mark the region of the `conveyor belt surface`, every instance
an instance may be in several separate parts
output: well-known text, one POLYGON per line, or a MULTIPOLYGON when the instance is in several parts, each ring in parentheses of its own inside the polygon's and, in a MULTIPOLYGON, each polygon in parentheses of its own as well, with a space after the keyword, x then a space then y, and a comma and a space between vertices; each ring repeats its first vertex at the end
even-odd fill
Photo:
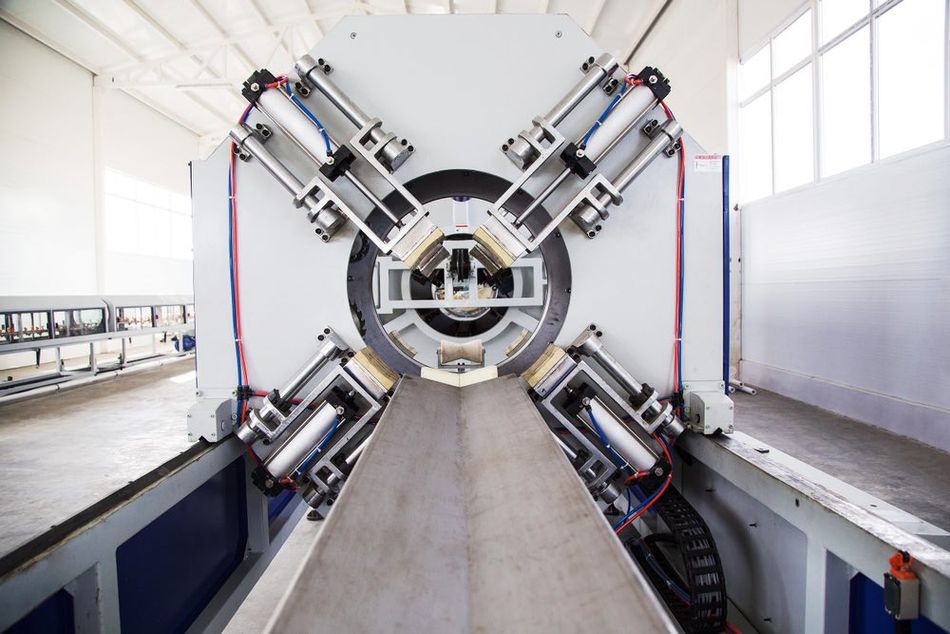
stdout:
POLYGON ((272 625, 274 632, 324 631, 493 632, 614 631, 675 631, 668 616, 640 572, 630 562, 598 509, 557 446, 517 377, 506 377, 461 389, 416 378, 404 379, 324 527, 305 560, 272 625))

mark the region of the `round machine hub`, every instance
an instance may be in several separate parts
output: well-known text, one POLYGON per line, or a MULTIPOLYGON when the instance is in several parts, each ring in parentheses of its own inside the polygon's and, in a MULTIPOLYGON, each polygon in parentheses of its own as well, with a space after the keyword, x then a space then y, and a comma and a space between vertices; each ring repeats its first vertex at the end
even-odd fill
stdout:
MULTIPOLYGON (((571 281, 569 254, 559 233, 548 238, 539 249, 493 277, 470 251, 474 244, 470 232, 485 220, 490 202, 498 199, 510 186, 510 182, 490 174, 468 170, 450 170, 419 176, 405 186, 426 208, 432 221, 443 230, 449 257, 427 278, 413 272, 391 256, 382 255, 374 244, 358 233, 353 245, 348 270, 348 295, 353 317, 363 338, 396 372, 418 374, 423 366, 461 371, 487 365, 498 365, 503 372, 519 372, 528 367, 557 336, 568 306, 571 281), (444 358, 439 351, 449 351, 444 358)), ((383 201, 400 217, 409 211, 409 205, 395 192, 383 201)), ((366 220, 373 230, 384 231, 390 223, 378 208, 366 220)), ((522 191, 508 203, 508 210, 518 215, 532 199, 522 191)), ((529 228, 536 229, 547 223, 551 216, 541 207, 528 220, 529 228)))

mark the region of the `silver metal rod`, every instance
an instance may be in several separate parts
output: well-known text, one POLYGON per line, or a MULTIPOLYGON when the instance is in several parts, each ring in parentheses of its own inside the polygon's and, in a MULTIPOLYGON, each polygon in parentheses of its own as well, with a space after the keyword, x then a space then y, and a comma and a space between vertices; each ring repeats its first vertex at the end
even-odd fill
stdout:
MULTIPOLYGON (((297 135, 292 133, 275 113, 273 113, 259 101, 258 108, 288 137, 319 167, 326 163, 327 156, 322 156, 311 147, 303 142, 297 135)), ((402 222, 370 189, 348 170, 344 172, 344 177, 350 182, 372 203, 377 207, 397 226, 401 226, 402 222)), ((299 112, 302 117, 306 116, 292 100, 283 91, 279 91, 293 108, 295 112, 299 112)), ((327 131, 327 136, 332 151, 341 146, 327 131)), ((314 125, 307 117, 306 123, 310 125, 314 125)))
MULTIPOLYGON (((640 113, 628 124, 620 134, 616 137, 595 157, 589 157, 596 165, 605 156, 635 127, 639 124, 643 117, 657 106, 659 100, 653 100, 649 105, 642 109, 640 113)), ((629 90, 627 94, 633 93, 629 90)))
POLYGON ((539 194, 514 222, 515 226, 521 226, 530 214, 542 204, 564 181, 571 173, 569 169, 565 169, 539 194))
POLYGON ((663 150, 678 139, 682 132, 682 127, 674 118, 666 122, 657 132, 655 137, 651 141, 621 172, 613 181, 614 186, 620 191, 624 190, 656 157, 663 150))
POLYGON ((367 186, 348 170, 344 172, 344 177, 350 182, 369 200, 378 208, 397 226, 403 226, 402 220, 396 216, 385 204, 382 200, 377 197, 367 186))
POLYGON ((589 68, 582 79, 550 110, 546 117, 547 121, 553 126, 557 126, 574 108, 608 76, 612 74, 618 67, 617 61, 610 55, 605 53, 600 56, 589 68))
POLYGON ((306 72, 307 79, 338 109, 358 128, 361 129, 372 119, 364 112, 339 89, 318 66, 314 66, 306 72))
POLYGON ((316 374, 323 366, 335 356, 339 349, 335 343, 328 338, 314 357, 291 379, 280 390, 280 394, 283 399, 288 401, 296 396, 300 391, 316 374))
POLYGON ((248 126, 241 124, 230 131, 231 138, 241 146, 247 149, 251 155, 258 159, 265 169, 289 191, 295 196, 304 184, 278 159, 265 148, 263 143, 256 137, 248 126))

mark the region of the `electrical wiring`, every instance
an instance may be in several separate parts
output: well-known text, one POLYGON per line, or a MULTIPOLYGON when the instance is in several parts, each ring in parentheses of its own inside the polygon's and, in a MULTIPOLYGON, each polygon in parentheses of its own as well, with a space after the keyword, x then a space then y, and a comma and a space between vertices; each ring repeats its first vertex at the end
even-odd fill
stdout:
POLYGON ((298 476, 305 472, 309 467, 312 461, 322 450, 338 429, 341 421, 340 417, 336 417, 332 427, 320 442, 294 471, 294 476, 298 476))
POLYGON ((615 463, 620 469, 627 468, 631 468, 628 462, 621 456, 617 452, 610 444, 609 440, 597 421, 589 405, 586 410, 588 416, 601 442, 607 449, 613 457, 615 463))
POLYGON ((642 81, 634 74, 630 73, 625 76, 623 84, 617 94, 611 101, 602 113, 592 125, 585 134, 580 144, 581 149, 585 148, 590 139, 607 118, 619 102, 629 87, 642 84, 642 81))
POLYGON ((330 138, 323 125, 292 91, 288 83, 284 87, 287 94, 291 100, 301 111, 318 129, 324 141, 327 156, 332 156, 332 150, 330 138))
MULTIPOLYGON (((674 394, 680 394, 683 388, 682 369, 682 333, 684 294, 684 280, 685 203, 685 144, 680 136, 678 155, 677 197, 675 222, 676 240, 676 250, 675 259, 676 263, 674 305, 674 322, 673 389, 674 394)), ((672 111, 664 102, 660 101, 661 106, 668 119, 675 119, 672 111)), ((677 415, 683 415, 678 407, 677 415)))
POLYGON ((644 558, 648 563, 653 571, 663 580, 666 585, 685 605, 690 606, 690 601, 689 594, 678 585, 661 567, 652 553, 640 542, 637 546, 644 558))
POLYGON ((665 457, 670 465, 670 470, 662 486, 646 499, 637 507, 629 510, 620 520, 614 524, 614 531, 618 534, 656 503, 656 502, 666 491, 669 486, 672 479, 673 468, 673 459, 666 442, 661 435, 654 434, 653 437, 661 447, 665 457))

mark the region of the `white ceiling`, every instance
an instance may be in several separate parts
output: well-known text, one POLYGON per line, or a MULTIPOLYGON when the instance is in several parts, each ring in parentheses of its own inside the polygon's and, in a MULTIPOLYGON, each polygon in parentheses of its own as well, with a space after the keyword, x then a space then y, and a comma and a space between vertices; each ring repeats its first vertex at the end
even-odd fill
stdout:
POLYGON ((95 73, 98 86, 123 90, 209 141, 222 137, 246 103, 240 95, 241 82, 256 68, 288 69, 345 15, 383 15, 413 13, 566 13, 623 64, 663 5, 663 0, 149 0, 0 0, 0 17, 95 73))

